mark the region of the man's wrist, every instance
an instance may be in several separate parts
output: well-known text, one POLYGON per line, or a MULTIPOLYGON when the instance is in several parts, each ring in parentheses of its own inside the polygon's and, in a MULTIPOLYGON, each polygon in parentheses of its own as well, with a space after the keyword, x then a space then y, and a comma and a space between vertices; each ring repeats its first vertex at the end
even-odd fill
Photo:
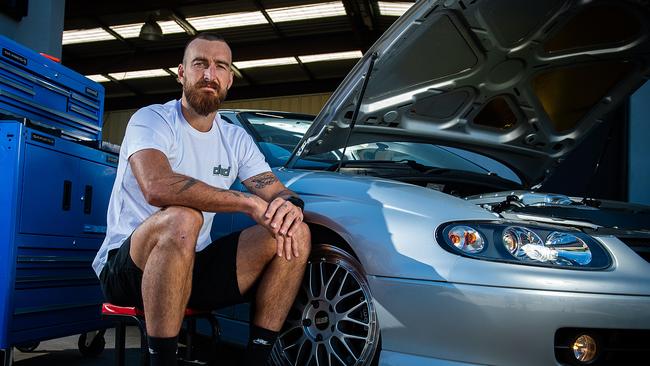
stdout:
POLYGON ((285 199, 285 200, 291 203, 295 206, 300 208, 302 212, 303 210, 304 212, 304 208, 305 204, 304 202, 301 198, 294 196, 290 196, 285 199))

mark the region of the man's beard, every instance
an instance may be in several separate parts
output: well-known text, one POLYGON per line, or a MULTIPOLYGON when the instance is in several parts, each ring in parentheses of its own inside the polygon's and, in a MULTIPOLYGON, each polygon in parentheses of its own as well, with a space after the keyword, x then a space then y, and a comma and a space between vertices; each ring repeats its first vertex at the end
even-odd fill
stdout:
POLYGON ((211 82, 203 80, 200 80, 192 85, 188 85, 187 81, 183 87, 183 91, 187 101, 188 101, 190 107, 199 115, 206 116, 218 110, 221 104, 225 100, 227 93, 227 89, 222 89, 218 82, 211 82), (209 87, 217 91, 216 95, 202 90, 203 87, 209 87))

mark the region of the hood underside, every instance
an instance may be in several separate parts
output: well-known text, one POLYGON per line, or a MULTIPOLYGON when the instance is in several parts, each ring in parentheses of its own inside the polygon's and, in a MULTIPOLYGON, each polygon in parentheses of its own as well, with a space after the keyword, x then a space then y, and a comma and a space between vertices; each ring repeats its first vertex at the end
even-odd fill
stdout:
POLYGON ((348 145, 381 141, 421 141, 460 147, 489 156, 513 168, 529 187, 539 183, 604 117, 650 77, 649 7, 647 1, 498 0, 434 1, 420 0, 394 24, 363 57, 329 100, 295 151, 300 158, 341 148, 345 143, 366 75, 371 72, 348 145))

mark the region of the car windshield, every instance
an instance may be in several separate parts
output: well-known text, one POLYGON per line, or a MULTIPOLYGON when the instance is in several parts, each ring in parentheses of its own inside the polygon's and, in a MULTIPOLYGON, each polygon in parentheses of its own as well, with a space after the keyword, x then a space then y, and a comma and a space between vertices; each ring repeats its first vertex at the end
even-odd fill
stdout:
MULTIPOLYGON (((348 146, 345 150, 339 149, 324 153, 308 156, 302 159, 300 166, 318 169, 325 169, 337 163, 342 159, 345 164, 364 163, 381 163, 400 162, 415 163, 427 167, 465 171, 482 174, 494 174, 517 183, 522 182, 512 170, 495 160, 479 154, 458 148, 427 143, 394 141, 380 141, 348 146)), ((275 166, 284 164, 288 159, 296 146, 311 125, 314 117, 309 115, 272 112, 243 112, 239 114, 249 126, 252 134, 269 160, 270 164, 275 166)))

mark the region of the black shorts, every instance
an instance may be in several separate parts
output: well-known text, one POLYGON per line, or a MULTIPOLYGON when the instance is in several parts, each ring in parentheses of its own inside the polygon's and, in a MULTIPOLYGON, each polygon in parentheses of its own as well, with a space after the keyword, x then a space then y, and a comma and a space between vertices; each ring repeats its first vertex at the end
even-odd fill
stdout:
MULTIPOLYGON (((188 307, 206 310, 211 310, 249 301, 252 297, 252 290, 243 295, 240 293, 236 275, 236 259, 238 242, 240 231, 216 240, 202 250, 196 253, 193 271, 192 288, 188 307)), ((130 236, 119 249, 111 250, 108 255, 108 260, 100 275, 100 281, 103 293, 107 301, 113 304, 121 306, 133 306, 143 309, 141 285, 142 281, 142 272, 133 261, 130 255, 130 236)))

